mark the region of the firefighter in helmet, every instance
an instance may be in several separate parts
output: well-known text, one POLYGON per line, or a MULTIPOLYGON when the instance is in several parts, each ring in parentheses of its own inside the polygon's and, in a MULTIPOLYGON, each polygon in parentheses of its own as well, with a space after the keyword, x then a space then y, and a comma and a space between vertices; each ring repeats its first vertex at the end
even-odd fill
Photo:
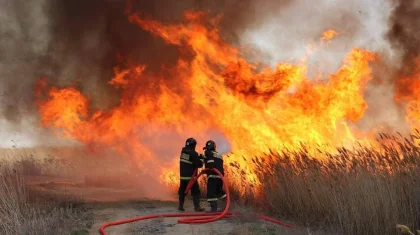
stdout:
MULTIPOLYGON (((186 197, 185 191, 188 185, 190 180, 193 176, 195 169, 204 167, 203 166, 202 158, 203 160, 204 156, 202 154, 198 154, 195 149, 197 143, 194 138, 188 138, 185 143, 185 147, 182 148, 180 158, 180 184, 178 193, 179 197, 179 205, 178 210, 185 211, 184 207, 185 195, 186 197)), ((196 212, 203 212, 204 209, 200 207, 200 189, 197 180, 193 185, 191 189, 191 193, 193 200, 194 208, 196 212)))
MULTIPOLYGON (((216 173, 212 171, 207 173, 208 178, 207 185, 207 200, 209 203, 211 208, 211 212, 216 212, 217 208, 218 200, 226 198, 226 195, 223 189, 223 182, 220 176, 216 173)), ((223 158, 221 154, 216 151, 216 144, 213 140, 206 141, 206 146, 202 149, 206 151, 204 155, 205 163, 205 168, 213 169, 214 168, 218 170, 224 176, 223 158)))

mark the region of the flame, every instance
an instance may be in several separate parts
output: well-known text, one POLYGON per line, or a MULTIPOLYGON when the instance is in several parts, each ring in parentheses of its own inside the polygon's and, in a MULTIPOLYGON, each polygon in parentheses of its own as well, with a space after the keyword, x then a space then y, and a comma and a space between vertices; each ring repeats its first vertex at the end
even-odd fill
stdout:
MULTIPOLYGON (((87 117, 88 107, 88 99, 84 96, 77 90, 74 88, 59 89, 54 87, 49 90, 48 95, 53 101, 40 105, 39 111, 43 114, 41 120, 43 124, 47 127, 54 127, 63 130, 62 135, 72 137, 73 133, 83 121, 82 119, 87 117)), ((44 85, 45 83, 39 83, 44 85)))
POLYGON ((408 76, 403 77, 397 80, 397 93, 395 97, 396 101, 404 103, 406 107, 406 120, 412 129, 420 129, 420 59, 417 59, 417 67, 415 68, 413 73, 408 76))
MULTIPOLYGON (((258 66, 247 61, 238 49, 230 45, 221 38, 217 26, 220 16, 210 18, 202 12, 188 12, 184 16, 184 22, 177 24, 165 24, 139 14, 130 15, 129 20, 162 40, 183 50, 194 52, 182 54, 173 68, 163 68, 159 74, 148 70, 146 65, 138 65, 126 68, 115 67, 115 75, 109 83, 122 91, 119 105, 109 110, 90 110, 89 99, 73 87, 59 89, 54 87, 48 87, 47 97, 38 101, 42 123, 47 127, 64 130, 65 135, 88 145, 103 146, 116 150, 122 155, 134 160, 143 171, 155 173, 158 169, 160 179, 170 185, 177 184, 178 153, 183 142, 174 142, 173 139, 184 139, 191 136, 203 141, 213 137, 211 132, 216 130, 228 139, 231 150, 226 165, 238 165, 248 182, 258 182, 251 158, 271 151, 298 150, 303 144, 315 150, 331 151, 338 146, 351 146, 357 141, 370 141, 370 134, 349 128, 348 123, 360 120, 368 107, 363 97, 366 85, 372 78, 370 63, 376 61, 377 57, 374 53, 358 48, 352 49, 344 59, 342 67, 335 73, 329 75, 322 80, 309 78, 307 74, 308 68, 304 58, 297 64, 280 62, 274 68, 258 66), (169 86, 164 77, 168 74, 179 82, 175 86, 169 86), (150 81, 146 87, 142 81, 150 81), (164 157, 160 155, 162 151, 166 152, 164 157), (163 133, 170 133, 168 138, 163 133)), ((418 102, 409 104, 410 115, 419 118, 418 102)), ((338 34, 333 29, 323 33, 322 40, 330 40, 338 34)), ((242 179, 231 178, 231 182, 239 184, 242 179)))
POLYGON ((323 41, 325 41, 329 43, 333 40, 332 39, 339 35, 340 34, 336 31, 332 29, 328 30, 324 32, 323 33, 321 39, 323 41))
MULTIPOLYGON (((130 69, 125 69, 127 70, 120 71, 119 67, 115 67, 114 70, 115 76, 111 81, 110 79, 109 84, 113 85, 115 87, 123 87, 129 84, 130 82, 127 78, 126 76, 129 72, 130 74, 130 69)), ((140 65, 134 68, 136 75, 139 76, 140 76, 146 68, 146 66, 144 65, 140 65)))

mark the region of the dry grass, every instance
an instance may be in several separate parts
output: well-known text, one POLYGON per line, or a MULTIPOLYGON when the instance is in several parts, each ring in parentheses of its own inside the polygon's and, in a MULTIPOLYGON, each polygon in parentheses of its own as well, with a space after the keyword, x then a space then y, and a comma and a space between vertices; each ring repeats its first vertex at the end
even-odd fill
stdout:
POLYGON ((81 205, 75 205, 73 199, 69 198, 60 198, 53 195, 44 195, 31 192, 27 186, 24 175, 31 174, 40 174, 38 162, 32 162, 33 158, 22 158, 18 161, 12 162, 3 159, 1 166, 0 187, 0 234, 17 235, 30 235, 87 234, 86 228, 90 225, 91 217, 88 211, 84 209, 81 205))
POLYGON ((340 149, 338 154, 332 155, 325 153, 326 159, 322 161, 314 159, 304 148, 298 152, 273 153, 264 159, 271 158, 269 161, 258 158, 254 159, 259 174, 264 183, 262 195, 256 196, 249 193, 244 201, 260 202, 259 207, 279 217, 287 218, 304 227, 309 227, 319 230, 327 230, 345 234, 398 234, 396 224, 403 224, 415 230, 420 228, 420 146, 415 142, 419 140, 420 135, 411 135, 412 139, 390 137, 385 135, 380 136, 388 141, 379 148, 360 148, 352 150, 340 149))

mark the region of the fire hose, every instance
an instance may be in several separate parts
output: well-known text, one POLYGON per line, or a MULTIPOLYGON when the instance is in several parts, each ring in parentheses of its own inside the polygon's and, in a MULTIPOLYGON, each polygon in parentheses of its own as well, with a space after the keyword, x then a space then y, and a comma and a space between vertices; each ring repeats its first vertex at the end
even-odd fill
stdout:
MULTIPOLYGON (((197 176, 197 169, 194 173, 193 176, 188 185, 184 193, 187 194, 195 182, 202 175, 207 172, 212 171, 216 172, 220 176, 223 181, 223 186, 225 190, 226 194, 226 206, 222 212, 215 212, 209 213, 205 212, 185 213, 177 213, 157 214, 141 216, 128 219, 110 222, 106 223, 101 226, 99 231, 103 235, 107 235, 105 228, 134 222, 144 220, 156 218, 169 217, 190 217, 197 216, 193 218, 183 218, 178 220, 178 223, 185 224, 199 224, 213 222, 222 218, 231 218, 240 216, 240 213, 235 213, 229 212, 230 202, 230 196, 229 189, 227 185, 226 180, 220 172, 216 169, 204 169, 197 176)), ((299 229, 294 226, 278 220, 265 216, 258 216, 259 219, 267 221, 286 227, 293 229, 299 229)))

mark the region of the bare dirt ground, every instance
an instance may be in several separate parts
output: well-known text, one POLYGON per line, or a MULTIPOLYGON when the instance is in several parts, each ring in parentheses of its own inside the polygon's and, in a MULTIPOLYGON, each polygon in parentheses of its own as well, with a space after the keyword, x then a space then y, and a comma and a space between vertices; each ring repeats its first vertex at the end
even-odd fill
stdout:
MULTIPOLYGON (((296 231, 264 222, 259 221, 254 218, 230 219, 224 219, 211 223, 194 225, 177 223, 178 218, 158 218, 149 220, 135 222, 128 224, 107 228, 106 230, 109 235, 122 235, 165 234, 182 235, 186 234, 197 235, 222 235, 271 234, 308 234, 307 231, 296 231)), ((89 235, 98 235, 100 226, 105 222, 125 219, 144 215, 166 213, 178 213, 175 202, 163 202, 150 200, 148 201, 109 203, 101 203, 93 205, 94 215, 94 224, 90 231, 89 235)), ((186 212, 192 212, 192 202, 186 202, 186 212)))
MULTIPOLYGON (((99 235, 99 229, 101 225, 107 222, 126 219, 144 215, 167 213, 177 213, 177 201, 158 201, 142 197, 139 193, 134 190, 99 187, 87 187, 80 183, 75 183, 69 180, 56 178, 40 177, 36 178, 32 177, 31 182, 32 188, 40 192, 49 193, 54 193, 55 195, 72 196, 83 199, 86 203, 88 208, 93 211, 92 226, 89 232, 90 235, 99 235)), ((144 235, 148 234, 199 235, 242 235, 253 234, 257 235, 268 234, 288 234, 293 235, 308 234, 307 230, 301 231, 296 231, 256 219, 252 214, 246 215, 249 210, 233 205, 231 210, 245 212, 244 218, 224 219, 212 223, 192 225, 188 224, 178 224, 178 218, 159 218, 136 222, 107 228, 106 230, 109 235, 144 235)), ((186 212, 193 212, 192 200, 189 197, 185 204, 186 212)), ((202 207, 209 208, 203 198, 202 207)))
MULTIPOLYGON (((108 235, 127 234, 125 235, 144 234, 172 234, 176 235, 187 234, 230 234, 233 230, 234 227, 231 221, 223 220, 212 223, 200 225, 177 224, 178 218, 157 218, 152 220, 141 221, 114 227, 107 228, 108 235)), ((148 201, 140 201, 138 202, 131 202, 96 205, 94 207, 94 224, 90 232, 91 235, 97 235, 100 226, 107 221, 112 221, 130 218, 143 215, 167 213, 179 213, 176 209, 176 203, 170 202, 148 201)), ((192 207, 187 205, 186 208, 188 211, 192 211, 192 207)))

